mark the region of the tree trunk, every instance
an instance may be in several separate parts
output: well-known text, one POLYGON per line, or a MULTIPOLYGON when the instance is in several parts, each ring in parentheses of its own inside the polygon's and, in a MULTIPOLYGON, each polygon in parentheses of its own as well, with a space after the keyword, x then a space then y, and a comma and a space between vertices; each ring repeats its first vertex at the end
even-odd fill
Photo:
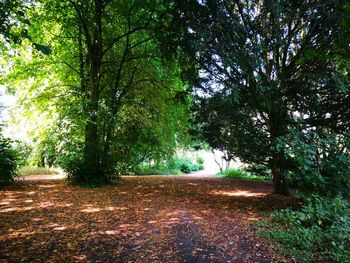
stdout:
MULTIPOLYGON (((102 18, 102 4, 101 0, 95 0, 94 27, 92 42, 88 43, 89 67, 89 82, 87 98, 88 105, 87 106, 87 113, 88 115, 85 130, 85 142, 84 163, 86 175, 86 181, 90 182, 99 181, 98 177, 103 176, 99 174, 100 172, 100 143, 98 129, 99 98, 99 90, 101 70, 102 60, 102 24, 101 26, 102 18)), ((91 37, 86 36, 86 40, 91 37)))
POLYGON ((93 167, 98 165, 99 161, 99 149, 98 144, 99 146, 98 133, 97 120, 97 116, 89 116, 86 124, 85 131, 85 167, 88 168, 93 167))
POLYGON ((276 194, 286 195, 290 195, 290 193, 287 181, 284 175, 283 160, 281 154, 275 154, 277 155, 273 155, 271 162, 271 169, 273 178, 274 192, 276 194))
POLYGON ((222 165, 219 165, 221 164, 217 161, 214 149, 212 149, 212 151, 214 158, 215 163, 219 166, 220 172, 221 174, 223 172, 223 168, 222 165))
POLYGON ((90 74, 89 85, 89 91, 88 108, 87 106, 88 114, 87 121, 85 129, 85 168, 87 169, 87 173, 91 176, 98 176, 95 171, 99 164, 99 146, 98 121, 98 114, 99 110, 98 103, 99 98, 98 94, 99 86, 98 80, 99 76, 99 58, 95 56, 91 56, 90 74))
MULTIPOLYGON (((270 120, 270 126, 271 142, 273 147, 277 147, 278 139, 286 134, 287 134, 288 122, 288 116, 286 108, 278 93, 271 97, 273 101, 271 109, 269 116, 270 120)), ((286 165, 285 167, 286 162, 285 158, 284 153, 277 149, 273 149, 271 155, 270 164, 270 168, 272 172, 274 188, 274 192, 277 194, 286 195, 290 195, 287 182, 285 177, 286 165)))

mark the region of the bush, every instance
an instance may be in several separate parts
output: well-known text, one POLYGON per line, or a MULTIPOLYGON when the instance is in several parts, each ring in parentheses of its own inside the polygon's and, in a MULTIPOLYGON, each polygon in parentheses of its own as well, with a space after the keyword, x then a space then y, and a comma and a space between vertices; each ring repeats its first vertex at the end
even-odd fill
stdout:
POLYGON ((86 167, 83 161, 77 160, 72 160, 71 162, 67 162, 64 169, 67 175, 68 181, 73 184, 86 186, 91 187, 95 187, 112 183, 116 181, 121 177, 114 167, 110 166, 102 165, 91 167, 86 167))
POLYGON ((83 151, 79 149, 64 155, 62 154, 58 160, 58 163, 67 175, 67 180, 73 184, 86 186, 90 187, 94 187, 111 183, 119 179, 119 174, 115 166, 111 163, 103 165, 102 164, 94 166, 95 167, 87 166, 84 162, 83 155, 83 151))
POLYGON ((198 158, 196 160, 197 164, 202 165, 204 165, 204 158, 200 157, 196 157, 198 158))
POLYGON ((184 173, 190 173, 197 170, 195 166, 189 159, 185 158, 181 158, 176 160, 177 164, 175 165, 184 173))
POLYGON ((243 170, 237 169, 231 169, 222 172, 218 174, 220 177, 227 178, 233 178, 251 180, 265 180, 272 179, 269 177, 260 176, 253 174, 249 173, 243 170))
POLYGON ((16 140, 14 140, 12 146, 13 144, 13 148, 18 154, 18 162, 17 160, 18 167, 23 167, 27 165, 28 165, 28 161, 31 153, 32 151, 32 147, 28 144, 22 141, 16 140))
POLYGON ((229 178, 243 178, 249 176, 247 175, 249 174, 244 171, 237 169, 228 169, 230 170, 226 170, 218 174, 221 175, 222 177, 229 178))
POLYGON ((14 150, 12 146, 12 142, 10 139, 4 138, 0 136, 0 185, 7 185, 14 181, 14 179, 17 175, 18 164, 19 156, 18 152, 14 150))
POLYGON ((350 154, 349 150, 350 144, 350 133, 337 134, 333 134, 326 131, 310 131, 306 133, 302 133, 295 131, 291 131, 289 138, 281 138, 279 145, 284 152, 287 159, 291 160, 294 164, 294 169, 291 169, 288 174, 289 180, 299 188, 302 193, 316 193, 320 195, 337 196, 339 193, 345 196, 349 194, 350 190, 350 154))
POLYGON ((273 224, 265 224, 262 233, 266 236, 271 238, 279 242, 286 253, 296 257, 301 261, 305 262, 307 258, 311 262, 347 262, 350 258, 350 209, 349 202, 340 196, 330 199, 314 195, 306 199, 305 203, 298 212, 288 209, 272 213, 275 220, 273 224))
POLYGON ((175 159, 171 161, 169 167, 174 168, 172 169, 177 169, 184 173, 189 173, 201 170, 203 169, 203 165, 201 164, 195 163, 191 160, 189 158, 183 157, 176 157, 175 159))
POLYGON ((179 170, 173 169, 169 169, 169 168, 164 166, 155 168, 156 167, 152 167, 138 166, 134 171, 135 174, 138 175, 178 175, 183 173, 179 170))
MULTIPOLYGON (((203 170, 204 168, 203 164, 198 163, 198 158, 197 159, 197 163, 194 163, 191 159, 184 157, 176 157, 172 159, 171 160, 156 164, 152 166, 148 165, 140 165, 136 167, 133 171, 136 175, 178 175, 184 173, 190 173, 196 171, 203 170)), ((202 161, 200 160, 199 160, 200 163, 202 161)))

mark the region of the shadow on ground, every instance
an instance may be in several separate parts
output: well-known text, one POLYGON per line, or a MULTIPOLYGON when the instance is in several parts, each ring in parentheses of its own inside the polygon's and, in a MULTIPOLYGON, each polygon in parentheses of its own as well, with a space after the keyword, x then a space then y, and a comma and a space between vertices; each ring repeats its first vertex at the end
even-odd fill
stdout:
POLYGON ((54 180, 26 181, 16 188, 0 190, 0 262, 16 262, 20 261, 31 262, 151 262, 275 262, 284 259, 273 251, 264 240, 254 235, 251 229, 252 223, 261 219, 261 212, 289 206, 295 203, 294 199, 271 194, 272 187, 270 183, 210 178, 176 177, 158 177, 125 177, 119 185, 90 189, 68 186, 63 180, 54 180))

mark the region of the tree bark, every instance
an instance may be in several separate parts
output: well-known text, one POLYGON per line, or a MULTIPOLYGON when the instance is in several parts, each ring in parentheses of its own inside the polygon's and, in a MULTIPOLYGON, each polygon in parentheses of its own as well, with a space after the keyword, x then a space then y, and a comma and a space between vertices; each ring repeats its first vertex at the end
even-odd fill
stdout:
POLYGON ((214 158, 215 163, 219 166, 220 172, 221 174, 223 172, 223 168, 222 165, 219 165, 221 164, 217 161, 214 149, 212 149, 212 151, 214 158))
POLYGON ((277 154, 272 156, 271 163, 271 169, 273 178, 274 192, 276 194, 286 195, 290 195, 290 193, 287 181, 284 175, 283 162, 281 158, 280 154, 277 154))
MULTIPOLYGON (((279 94, 273 94, 271 104, 271 109, 269 113, 271 142, 272 146, 276 148, 279 138, 287 135, 288 125, 288 116, 286 108, 279 94)), ((286 178, 285 179, 286 165, 286 161, 283 151, 276 149, 272 149, 270 163, 270 168, 272 172, 274 188, 274 192, 277 194, 286 195, 290 195, 286 178)))
MULTIPOLYGON (((99 176, 100 168, 99 170, 100 160, 100 150, 98 128, 99 98, 99 90, 102 59, 102 11, 103 9, 101 0, 95 0, 94 27, 92 42, 87 43, 89 60, 89 74, 88 101, 87 111, 88 115, 85 130, 85 141, 84 164, 86 172, 86 181, 93 181, 99 176)), ((91 39, 87 35, 85 39, 91 39)), ((85 32, 85 34, 89 34, 89 32, 85 32)))

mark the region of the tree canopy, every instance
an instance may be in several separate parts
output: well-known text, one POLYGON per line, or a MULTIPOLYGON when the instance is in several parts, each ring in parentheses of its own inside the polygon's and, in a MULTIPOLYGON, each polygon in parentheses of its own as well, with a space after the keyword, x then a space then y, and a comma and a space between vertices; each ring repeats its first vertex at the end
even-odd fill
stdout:
POLYGON ((0 0, 0 252, 0 261, 101 261, 132 262, 136 261, 227 262, 236 261, 277 262, 350 262, 350 2, 345 0, 57 0, 0 0), (163 176, 197 172, 205 167, 207 171, 190 175, 185 178, 163 176), (280 243, 281 253, 267 242, 269 237, 280 243), (213 174, 218 165, 221 173, 213 174), (41 253, 44 248, 51 253, 41 253))
POLYGON ((92 184, 107 183, 146 159, 158 162, 174 154, 178 145, 186 141, 188 129, 214 149, 224 151, 227 162, 237 157, 245 163, 261 165, 271 169, 276 193, 287 194, 289 182, 310 188, 320 177, 325 189, 334 183, 348 187, 347 171, 350 115, 349 106, 349 20, 349 5, 344 1, 275 1, 188 0, 184 1, 135 0, 131 1, 112 0, 36 1, 2 1, 0 34, 3 46, 9 51, 3 53, 0 63, 3 74, 0 79, 18 97, 17 126, 26 126, 34 144, 32 159, 41 164, 61 165, 75 182, 92 184), (342 176, 336 174, 330 163, 336 163, 342 176), (193 120, 192 127, 187 126, 189 118, 193 120))
POLYGON ((308 133, 321 130, 327 132, 342 133, 349 130, 349 85, 347 73, 338 67, 339 61, 336 55, 336 41, 343 41, 344 6, 345 2, 340 1, 300 1, 227 1, 219 0, 197 1, 173 1, 174 8, 170 28, 163 37, 165 50, 180 50, 194 62, 193 67, 198 69, 197 79, 193 82, 196 86, 196 120, 202 129, 204 137, 213 148, 228 150, 233 156, 237 156, 246 162, 260 163, 270 167, 274 177, 275 189, 277 193, 287 193, 286 172, 297 168, 292 156, 286 155, 283 148, 293 141, 287 141, 283 146, 280 141, 294 130, 304 133, 308 133))
POLYGON ((159 158, 173 154, 180 138, 186 127, 188 98, 179 99, 177 95, 187 87, 179 78, 179 69, 175 60, 171 63, 163 63, 155 36, 163 6, 157 1, 36 1, 36 9, 26 13, 30 17, 31 25, 29 32, 33 39, 40 38, 51 46, 52 52, 51 56, 44 56, 30 49, 28 44, 15 55, 9 54, 9 59, 13 59, 14 65, 6 77, 7 85, 12 79, 12 86, 22 101, 22 113, 27 112, 28 119, 39 115, 52 124, 47 128, 47 123, 38 121, 37 125, 45 124, 46 128, 37 130, 38 126, 34 125, 40 143, 38 151, 47 151, 60 156, 59 161, 79 183, 105 183, 122 171, 149 158, 159 158))

